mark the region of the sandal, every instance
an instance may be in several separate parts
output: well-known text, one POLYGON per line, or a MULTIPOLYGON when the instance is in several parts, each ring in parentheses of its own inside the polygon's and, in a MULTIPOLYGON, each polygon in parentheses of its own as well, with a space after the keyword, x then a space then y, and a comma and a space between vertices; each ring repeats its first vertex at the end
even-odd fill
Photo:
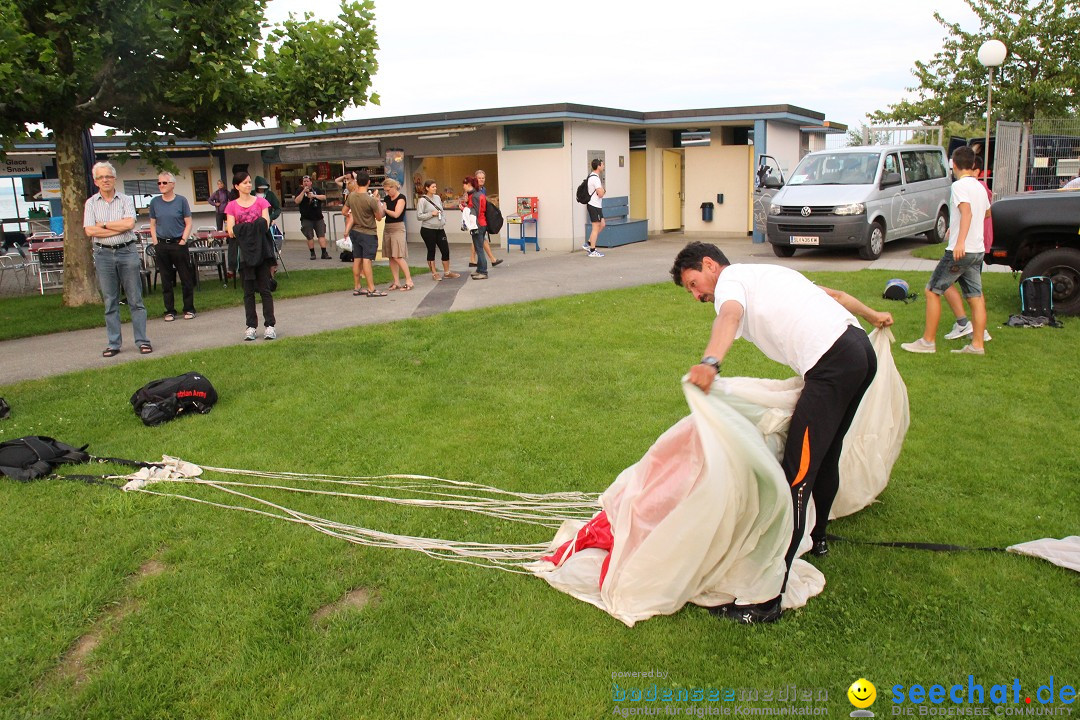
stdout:
POLYGON ((183 317, 186 321, 187 320, 195 319, 196 315, 197 314, 193 311, 188 311, 186 312, 185 312, 183 317))
POLYGON ((153 350, 152 346, 148 344, 144 344, 139 346, 139 350, 140 354, 146 355, 147 354, 152 354, 153 350))
POLYGON ((354 296, 366 296, 370 294, 367 290, 357 289, 352 292, 353 297, 354 296))
POLYGON ((401 286, 396 282, 389 286, 388 286, 387 290, 391 291, 395 290, 400 289, 401 286))
POLYGON ((367 293, 367 297, 386 297, 388 292, 376 290, 375 291, 371 291, 367 293))
POLYGON ((103 357, 108 358, 116 356, 121 351, 117 348, 108 347, 104 350, 102 354, 103 357))
POLYGON ((411 291, 414 287, 414 285, 410 283, 400 287, 399 290, 402 291, 411 291))
POLYGON ((441 281, 443 278, 437 273, 431 273, 431 278, 432 276, 433 281, 441 281))
POLYGON ((175 321, 176 318, 174 313, 166 313, 164 316, 164 321, 167 322, 171 322, 175 321))
POLYGON ((449 272, 449 271, 444 273, 443 277, 445 278, 454 279, 459 278, 462 276, 461 275, 455 272, 449 272))
POLYGON ((503 263, 504 259, 497 259, 492 262, 492 266, 494 267, 499 265, 503 263))

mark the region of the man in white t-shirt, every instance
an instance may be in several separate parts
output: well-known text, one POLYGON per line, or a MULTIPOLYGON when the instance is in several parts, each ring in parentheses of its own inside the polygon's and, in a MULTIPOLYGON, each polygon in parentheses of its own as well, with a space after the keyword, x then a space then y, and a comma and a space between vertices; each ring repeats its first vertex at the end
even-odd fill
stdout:
POLYGON ((948 246, 926 286, 926 315, 924 335, 913 342, 900 345, 904 350, 915 353, 936 353, 936 335, 940 319, 942 295, 955 283, 959 283, 963 295, 971 309, 973 330, 970 343, 952 353, 984 355, 984 333, 986 326, 986 308, 982 290, 981 273, 984 254, 984 219, 990 215, 990 202, 985 187, 978 181, 975 166, 975 154, 971 147, 963 146, 954 151, 952 158, 953 173, 956 178, 951 190, 948 246))
MULTIPOLYGON (((693 241, 677 255, 671 274, 676 284, 686 288, 698 301, 714 303, 717 314, 702 361, 690 369, 689 381, 707 393, 719 373, 722 361, 736 338, 746 338, 771 359, 789 366, 804 379, 804 387, 794 409, 782 463, 792 493, 794 533, 785 558, 789 570, 805 530, 807 505, 812 495, 817 517, 811 535, 814 555, 825 556, 828 515, 839 485, 839 459, 843 441, 860 402, 876 372, 876 354, 853 312, 875 326, 891 326, 893 319, 890 313, 875 311, 847 293, 817 286, 795 270, 773 265, 731 264, 717 246, 693 241)), ((754 605, 731 604, 710 609, 717 615, 745 624, 776 621, 781 614, 780 595, 772 600, 754 605)))
POLYGON ((590 194, 590 198, 586 206, 591 225, 591 231, 589 239, 583 243, 582 248, 587 251, 589 257, 604 257, 604 254, 596 250, 596 243, 599 235, 605 227, 602 209, 602 199, 605 193, 599 174, 604 168, 604 162, 599 159, 593 159, 590 166, 592 171, 587 179, 587 186, 590 194))

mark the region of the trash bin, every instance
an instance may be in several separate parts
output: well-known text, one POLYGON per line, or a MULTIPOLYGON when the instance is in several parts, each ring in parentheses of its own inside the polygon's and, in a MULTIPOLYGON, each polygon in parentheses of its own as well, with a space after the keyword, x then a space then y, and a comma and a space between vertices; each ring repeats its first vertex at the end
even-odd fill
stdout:
POLYGON ((714 203, 710 202, 703 202, 700 207, 702 212, 702 220, 705 222, 713 222, 714 203))

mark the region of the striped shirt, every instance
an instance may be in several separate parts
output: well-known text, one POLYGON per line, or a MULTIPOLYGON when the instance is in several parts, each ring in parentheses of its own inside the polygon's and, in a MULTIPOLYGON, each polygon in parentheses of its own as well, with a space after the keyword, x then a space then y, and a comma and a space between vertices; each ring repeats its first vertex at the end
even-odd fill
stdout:
MULTIPOLYGON (((84 227, 96 226, 103 222, 111 222, 127 218, 136 218, 136 213, 132 197, 121 193, 116 193, 111 202, 106 202, 99 192, 87 199, 84 208, 84 227)), ((136 239, 134 230, 129 230, 109 237, 98 237, 92 238, 93 242, 105 246, 113 246, 125 244, 136 239)))

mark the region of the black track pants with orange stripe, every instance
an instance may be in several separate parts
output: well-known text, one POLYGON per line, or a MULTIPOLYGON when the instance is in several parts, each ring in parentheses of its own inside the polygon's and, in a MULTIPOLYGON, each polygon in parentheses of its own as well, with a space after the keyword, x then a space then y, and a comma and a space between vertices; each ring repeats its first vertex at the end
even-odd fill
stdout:
POLYGON ((789 569, 796 553, 804 530, 809 499, 813 497, 816 509, 816 521, 812 534, 815 539, 824 538, 830 510, 839 486, 839 462, 844 437, 850 426, 862 397, 876 374, 876 356, 865 332, 859 327, 852 326, 847 329, 804 377, 804 388, 794 409, 782 464, 791 489, 795 524, 793 537, 785 558, 789 569))

